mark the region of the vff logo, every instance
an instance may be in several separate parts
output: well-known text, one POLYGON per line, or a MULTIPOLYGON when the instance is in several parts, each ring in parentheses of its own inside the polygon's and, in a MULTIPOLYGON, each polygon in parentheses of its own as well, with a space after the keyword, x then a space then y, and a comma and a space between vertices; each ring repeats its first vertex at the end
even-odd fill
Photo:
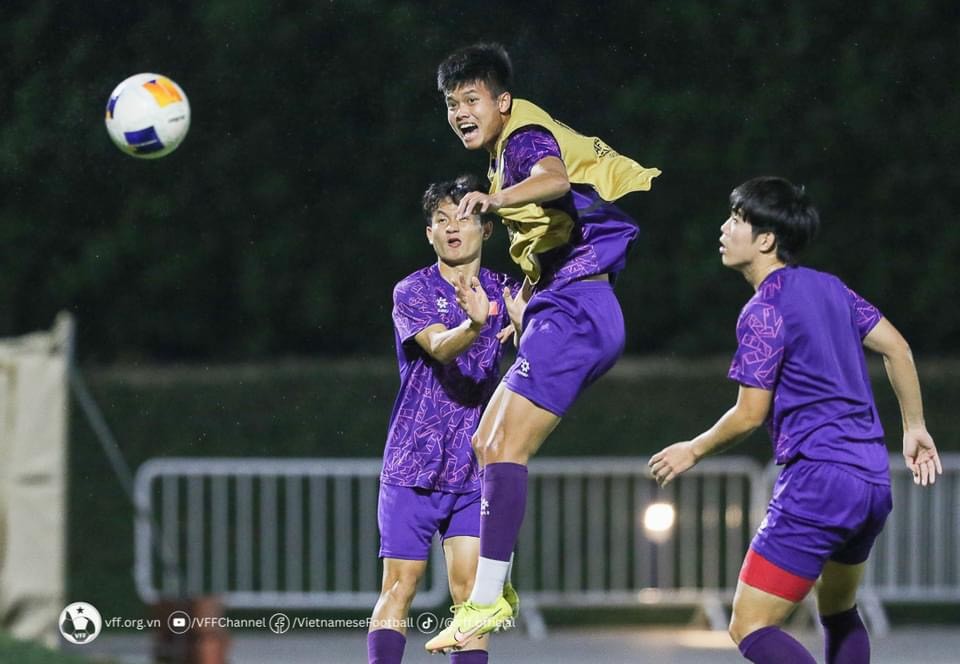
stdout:
POLYGON ((102 626, 102 618, 99 612, 93 605, 83 602, 74 602, 63 609, 59 617, 59 629, 64 638, 71 643, 80 645, 92 642, 99 636, 102 626))

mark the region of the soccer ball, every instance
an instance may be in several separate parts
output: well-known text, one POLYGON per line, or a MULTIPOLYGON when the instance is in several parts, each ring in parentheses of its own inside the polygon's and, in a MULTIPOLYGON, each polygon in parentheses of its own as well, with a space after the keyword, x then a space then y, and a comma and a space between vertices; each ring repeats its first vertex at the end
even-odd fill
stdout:
POLYGON ((190 107, 185 93, 175 82, 165 76, 149 73, 142 73, 130 77, 119 84, 110 95, 106 108, 106 128, 112 140, 120 150, 136 158, 153 159, 165 156, 177 148, 186 135, 190 124, 190 107))

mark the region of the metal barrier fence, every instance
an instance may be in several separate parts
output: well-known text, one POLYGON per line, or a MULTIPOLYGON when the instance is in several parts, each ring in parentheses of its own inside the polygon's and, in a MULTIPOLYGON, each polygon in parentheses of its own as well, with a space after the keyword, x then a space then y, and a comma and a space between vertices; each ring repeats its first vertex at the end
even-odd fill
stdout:
POLYGON ((706 460, 662 490, 650 478, 645 459, 629 458, 544 459, 531 462, 527 512, 515 559, 515 576, 537 631, 541 630, 538 608, 554 606, 627 606, 641 604, 679 604, 700 606, 712 627, 725 628, 727 620, 723 604, 731 600, 739 569, 765 502, 761 467, 748 458, 727 457, 706 460), (659 531, 644 523, 648 508, 658 502, 672 506, 673 526, 659 531))
POLYGON ((914 486, 911 472, 907 469, 901 456, 890 456, 891 484, 894 508, 873 548, 859 596, 859 603, 873 631, 880 635, 890 629, 883 603, 960 602, 960 454, 952 453, 941 456, 944 473, 931 488, 914 486))
MULTIPOLYGON (((216 594, 231 608, 372 608, 379 595, 380 569, 378 561, 377 490, 381 463, 376 460, 311 459, 207 458, 169 458, 149 460, 139 468, 135 482, 135 577, 138 594, 148 604, 161 598, 216 594)), ((445 572, 436 542, 423 588, 413 606, 438 606, 449 596, 445 572)))
POLYGON ((891 456, 890 463, 894 509, 874 547, 863 585, 883 601, 908 603, 941 601, 960 602, 960 454, 946 454, 941 457, 944 473, 932 487, 922 488, 914 485, 911 474, 901 457, 891 456))
MULTIPOLYGON (((377 554, 376 495, 380 463, 376 460, 167 458, 148 461, 136 473, 135 496, 138 516, 135 530, 136 584, 141 598, 150 604, 162 597, 216 594, 231 608, 370 608, 376 600, 380 584, 377 554)), ((578 605, 622 605, 640 602, 700 604, 712 622, 724 621, 721 602, 728 599, 763 501, 761 468, 748 459, 728 458, 705 461, 664 491, 649 479, 644 461, 637 459, 540 459, 531 464, 528 510, 517 551, 515 576, 523 592, 527 618, 540 625, 538 608, 575 600, 578 605), (675 506, 676 526, 659 534, 644 527, 643 512, 655 501, 675 506)), ((425 591, 418 594, 415 607, 437 606, 448 601, 445 568, 436 542, 425 591)))
MULTIPOLYGON (((165 596, 216 594, 231 608, 371 609, 380 591, 376 514, 379 460, 271 459, 154 459, 142 466, 136 476, 136 578, 138 593, 146 603, 165 596)), ((522 594, 526 616, 533 632, 542 629, 541 606, 627 606, 641 604, 697 604, 713 627, 724 628, 740 565, 764 509, 777 468, 762 469, 748 458, 722 457, 706 460, 663 490, 649 479, 644 460, 632 458, 538 459, 531 463, 526 516, 517 549, 514 577, 522 594), (648 507, 658 502, 670 505, 676 518, 672 526, 658 531, 643 522, 648 507)), ((901 458, 890 457, 895 509, 871 556, 860 601, 874 632, 883 632, 887 626, 883 602, 960 601, 960 454, 943 455, 944 475, 931 490, 914 487, 901 458)), ((425 590, 418 594, 414 607, 434 607, 449 601, 440 546, 435 542, 425 590)))

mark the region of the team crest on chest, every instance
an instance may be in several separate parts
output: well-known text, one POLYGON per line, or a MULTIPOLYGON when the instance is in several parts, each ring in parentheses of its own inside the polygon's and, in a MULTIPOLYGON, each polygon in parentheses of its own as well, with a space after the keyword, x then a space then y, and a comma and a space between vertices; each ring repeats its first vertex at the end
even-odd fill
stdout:
POLYGON ((436 300, 436 306, 439 314, 444 314, 448 313, 448 309, 449 303, 447 299, 443 296, 439 296, 436 300))
POLYGON ((598 138, 595 138, 593 148, 598 159, 603 158, 609 155, 613 156, 617 156, 617 152, 613 150, 603 141, 598 138))

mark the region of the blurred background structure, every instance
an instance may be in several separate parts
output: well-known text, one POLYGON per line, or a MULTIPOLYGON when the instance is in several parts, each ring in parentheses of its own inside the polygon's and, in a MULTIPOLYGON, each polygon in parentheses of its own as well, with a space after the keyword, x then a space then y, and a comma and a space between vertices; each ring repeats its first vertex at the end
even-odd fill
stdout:
MULTIPOLYGON (((717 241, 730 189, 755 174, 779 174, 807 187, 824 220, 806 264, 834 272, 882 310, 909 338, 920 367, 930 429, 943 451, 960 451, 960 424, 954 402, 960 386, 958 284, 960 251, 960 86, 960 19, 955 2, 896 0, 841 4, 687 0, 590 4, 571 0, 481 3, 468 7, 438 2, 228 0, 109 3, 6 1, 0 9, 0 87, 7 97, 0 109, 0 338, 46 329, 59 310, 77 320, 76 361, 126 460, 136 469, 154 457, 379 457, 397 383, 390 313, 392 284, 433 258, 421 232, 420 194, 431 181, 486 169, 485 155, 464 151, 449 129, 433 75, 447 52, 472 41, 500 41, 514 57, 517 95, 535 100, 557 118, 664 172, 651 191, 621 201, 641 225, 641 239, 617 286, 627 319, 627 357, 578 404, 542 453, 553 456, 632 456, 638 459, 707 425, 736 395, 723 374, 734 345, 733 325, 750 288, 718 262, 717 241), (184 87, 192 107, 191 132, 177 152, 156 162, 130 160, 112 146, 102 124, 107 95, 120 80, 140 71, 167 74, 184 87)), ((69 430, 66 597, 90 602, 111 615, 148 616, 133 582, 133 510, 90 424, 75 414, 69 430)), ((900 427, 895 401, 878 366, 874 385, 892 452, 897 454, 900 427)), ((890 608, 892 621, 960 620, 960 609, 934 603, 890 608)), ((509 271, 505 234, 498 231, 484 254, 488 265, 509 271)), ((755 435, 741 450, 764 464, 770 457, 766 435, 755 435)), ((945 559, 956 560, 960 541, 942 541, 945 559)), ((959 487, 946 484, 943 493, 948 516, 959 487)))

